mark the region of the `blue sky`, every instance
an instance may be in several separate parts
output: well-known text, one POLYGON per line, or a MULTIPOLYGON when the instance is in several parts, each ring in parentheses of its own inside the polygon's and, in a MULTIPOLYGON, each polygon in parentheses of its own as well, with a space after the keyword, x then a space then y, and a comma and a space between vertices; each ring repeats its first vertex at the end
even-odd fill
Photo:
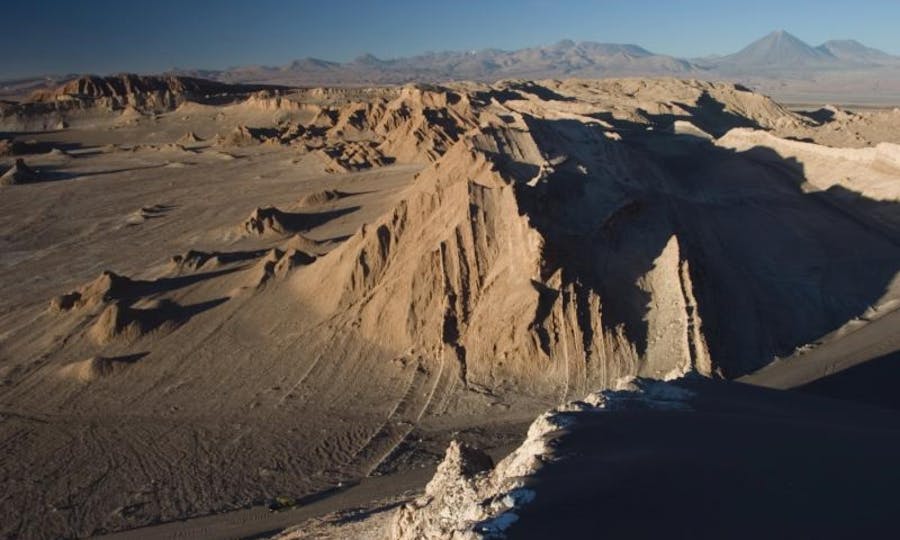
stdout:
POLYGON ((0 79, 36 74, 82 72, 108 73, 121 71, 154 72, 176 67, 220 68, 251 64, 279 65, 306 56, 345 61, 368 51, 384 59, 432 50, 466 50, 491 47, 510 49, 552 43, 564 38, 638 44, 656 52, 685 57, 731 53, 772 30, 784 29, 815 45, 832 38, 854 38, 874 47, 900 55, 900 0, 738 0, 439 0, 291 0, 157 0, 136 2, 129 0, 23 0, 6 2, 2 9, 4 22, 0 38, 0 79))

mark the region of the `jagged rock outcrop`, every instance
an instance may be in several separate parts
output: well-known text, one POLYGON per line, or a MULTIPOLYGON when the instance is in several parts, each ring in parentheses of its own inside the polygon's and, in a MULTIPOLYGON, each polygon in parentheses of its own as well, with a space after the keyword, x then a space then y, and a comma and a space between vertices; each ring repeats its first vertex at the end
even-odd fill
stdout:
POLYGON ((694 369, 712 372, 691 288, 689 267, 679 252, 671 223, 659 206, 648 205, 637 211, 650 231, 621 246, 611 237, 634 224, 616 225, 617 216, 635 206, 624 180, 631 166, 597 125, 555 122, 497 107, 486 98, 473 114, 483 125, 459 136, 459 140, 418 177, 416 190, 381 221, 368 226, 310 269, 317 277, 302 282, 330 285, 307 291, 298 283, 302 296, 325 313, 338 313, 367 338, 382 346, 432 355, 458 363, 464 380, 470 386, 497 389, 507 386, 567 394, 605 385, 625 375, 643 373, 657 376, 694 369), (672 307, 669 313, 644 316, 646 299, 672 307))
POLYGON ((379 151, 377 143, 371 142, 349 142, 330 145, 317 152, 324 163, 326 172, 333 173, 343 173, 363 170, 388 164, 388 159, 379 151))
POLYGON ((264 287, 270 280, 278 278, 283 278, 296 267, 310 264, 316 260, 316 257, 302 251, 295 249, 290 249, 284 250, 273 248, 257 263, 253 271, 253 275, 250 279, 250 285, 254 288, 258 289, 264 287))
POLYGON ((332 202, 334 202, 349 196, 352 194, 338 190, 328 189, 310 193, 303 196, 297 202, 298 206, 305 207, 316 206, 332 202))
POLYGON ((184 308, 173 301, 164 299, 150 302, 140 307, 135 307, 123 302, 113 302, 105 307, 88 331, 88 336, 97 343, 103 345, 115 340, 132 341, 152 331, 174 329, 185 317, 184 308))
POLYGON ((269 129, 251 128, 243 125, 239 125, 227 133, 216 136, 216 144, 228 147, 238 147, 259 144, 271 140, 276 141, 278 140, 274 130, 269 129))
POLYGON ((96 356, 84 360, 65 365, 59 371, 59 376, 83 383, 88 383, 92 381, 112 376, 122 371, 128 367, 128 363, 122 359, 96 356))
MULTIPOLYGON (((506 389, 565 397, 608 385, 623 375, 663 377, 692 370, 711 375, 747 372, 796 345, 785 329, 764 316, 763 296, 791 293, 778 287, 753 251, 758 239, 741 230, 727 230, 701 218, 706 207, 743 209, 742 199, 770 199, 772 192, 751 181, 754 175, 770 175, 784 186, 777 195, 810 211, 819 204, 784 184, 794 180, 717 146, 712 138, 741 126, 769 127, 801 125, 805 121, 768 99, 734 85, 697 82, 624 80, 595 82, 569 81, 542 84, 514 82, 445 93, 440 99, 421 89, 404 89, 404 94, 448 110, 467 110, 454 138, 440 139, 450 147, 416 146, 432 163, 418 177, 413 191, 387 215, 363 229, 302 273, 295 283, 301 299, 380 348, 457 364, 463 382, 471 388, 506 389), (741 326, 723 320, 733 301, 718 291, 742 281, 737 268, 752 267, 756 294, 740 300, 760 307, 740 310, 741 326), (709 241, 720 233, 749 248, 725 269, 718 264, 728 240, 709 241), (670 128, 683 116, 705 136, 670 128), (717 178, 727 169, 741 188, 728 190, 717 178)), ((833 329, 843 315, 795 318, 796 334, 808 336, 833 329)), ((815 313, 831 293, 814 287, 807 292, 809 301, 790 304, 797 313, 815 313)), ((825 231, 831 225, 827 219, 814 222, 787 206, 780 219, 825 231)), ((849 293, 850 300, 836 312, 860 309, 849 293)), ((781 238, 786 253, 795 239, 781 238)), ((821 249, 800 240, 806 250, 821 249)))
POLYGON ((110 271, 104 271, 95 280, 74 291, 64 294, 53 299, 50 303, 50 310, 56 312, 63 312, 80 309, 90 309, 100 305, 114 301, 138 296, 146 285, 146 282, 135 281, 129 278, 110 271))
POLYGON ((94 320, 86 333, 87 337, 96 343, 102 345, 118 340, 131 341, 156 330, 172 330, 188 318, 189 309, 172 300, 163 298, 152 298, 164 288, 159 282, 136 280, 105 270, 98 278, 74 291, 56 297, 51 300, 49 309, 51 313, 77 312, 94 320))
POLYGON ((486 516, 480 505, 483 496, 479 484, 484 482, 483 477, 493 469, 493 463, 490 457, 475 448, 454 441, 449 445, 444 458, 432 479, 426 487, 424 495, 411 504, 399 510, 393 522, 390 537, 394 540, 409 540, 445 538, 450 539, 465 538, 468 531, 462 530, 467 524, 479 521, 486 516), (461 511, 461 515, 456 514, 457 509, 461 511))
POLYGON ((260 235, 269 233, 284 234, 297 231, 291 223, 290 214, 275 207, 268 206, 255 209, 242 225, 242 228, 246 233, 260 235))
POLYGON ((434 161, 451 147, 463 132, 475 126, 471 100, 468 94, 440 87, 418 86, 408 86, 403 88, 399 96, 385 105, 383 115, 373 115, 374 124, 371 128, 385 139, 379 147, 381 152, 402 162, 422 161, 423 157, 429 161, 434 161))
POLYGON ((566 428, 577 423, 581 415, 608 414, 612 411, 647 408, 690 411, 690 402, 694 395, 691 391, 669 382, 625 378, 615 382, 613 389, 591 393, 582 400, 569 402, 542 414, 532 423, 522 444, 494 467, 489 457, 478 450, 455 441, 451 442, 441 463, 421 496, 396 511, 385 534, 390 540, 474 540, 505 537, 503 532, 519 519, 517 512, 541 495, 528 484, 548 461, 561 458, 554 453, 552 439, 565 437, 566 428))
POLYGON ((23 184, 35 182, 40 180, 40 176, 35 170, 28 166, 22 158, 17 158, 12 166, 0 176, 0 185, 10 185, 23 184))
POLYGON ((181 144, 195 144, 204 141, 197 134, 191 131, 185 133, 182 137, 177 140, 181 144))
POLYGON ((65 101, 76 101, 102 105, 112 109, 119 109, 130 106, 140 110, 153 111, 173 110, 183 103, 189 101, 201 101, 211 98, 230 94, 245 96, 262 88, 278 88, 261 85, 234 85, 197 78, 177 76, 144 76, 132 74, 121 74, 107 77, 87 75, 66 82, 52 90, 35 92, 31 97, 31 102, 46 103, 65 101))

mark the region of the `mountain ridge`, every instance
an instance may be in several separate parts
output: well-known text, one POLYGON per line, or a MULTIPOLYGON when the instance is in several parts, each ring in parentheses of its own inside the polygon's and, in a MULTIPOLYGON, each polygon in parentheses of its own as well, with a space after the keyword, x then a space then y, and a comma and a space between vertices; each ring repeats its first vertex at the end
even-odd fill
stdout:
MULTIPOLYGON (((598 77, 629 75, 716 75, 740 73, 763 74, 798 69, 808 71, 871 68, 887 65, 900 67, 900 58, 852 39, 835 39, 813 46, 785 30, 777 30, 751 43, 735 53, 690 59, 654 52, 637 44, 563 40, 547 45, 511 50, 492 48, 464 51, 435 51, 405 57, 381 58, 368 52, 344 63, 310 58, 299 59, 277 69, 280 76, 316 84, 333 83, 404 83, 413 81, 432 82, 446 80, 497 80, 505 78, 527 78, 598 77)), ((276 82, 263 72, 236 67, 216 72, 207 70, 215 79, 230 82, 276 82)), ((189 75, 196 74, 191 70, 175 70, 177 74, 189 75)))
MULTIPOLYGON (((161 74, 203 78, 230 84, 248 83, 290 86, 321 86, 394 85, 418 82, 431 83, 466 80, 488 82, 509 79, 530 79, 601 78, 631 76, 673 76, 678 78, 719 79, 747 84, 763 92, 779 92, 787 80, 803 82, 797 94, 821 93, 830 89, 847 96, 869 96, 877 100, 900 95, 900 57, 871 47, 852 39, 836 39, 814 46, 784 30, 778 30, 760 38, 733 54, 683 58, 652 51, 638 44, 564 40, 547 45, 511 50, 492 48, 463 51, 430 51, 408 57, 382 58, 368 52, 344 63, 311 57, 298 58, 282 65, 257 65, 235 66, 223 69, 174 68, 161 74)), ((0 89, 4 95, 16 97, 16 89, 49 87, 44 75, 30 80, 0 81, 0 89)), ((54 84, 75 77, 52 77, 54 84)))

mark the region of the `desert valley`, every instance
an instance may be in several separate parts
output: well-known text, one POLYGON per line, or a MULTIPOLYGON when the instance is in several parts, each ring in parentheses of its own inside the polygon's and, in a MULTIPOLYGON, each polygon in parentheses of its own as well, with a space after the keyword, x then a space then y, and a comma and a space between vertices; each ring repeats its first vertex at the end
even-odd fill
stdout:
POLYGON ((867 100, 867 107, 784 104, 727 77, 696 76, 706 64, 653 60, 686 75, 601 78, 595 72, 514 78, 433 76, 426 82, 299 84, 295 79, 198 72, 157 75, 84 76, 14 89, 21 95, 0 104, 0 535, 11 538, 237 538, 538 538, 587 536, 601 521, 611 537, 758 537, 769 534, 819 537, 880 536, 891 525, 900 436, 895 364, 900 338, 900 108, 867 100))

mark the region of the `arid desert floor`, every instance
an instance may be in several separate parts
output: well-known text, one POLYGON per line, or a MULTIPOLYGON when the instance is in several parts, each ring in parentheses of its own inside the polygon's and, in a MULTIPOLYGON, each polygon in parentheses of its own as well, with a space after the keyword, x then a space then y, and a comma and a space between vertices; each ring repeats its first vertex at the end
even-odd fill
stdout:
MULTIPOLYGON (((867 416, 865 407, 890 406, 890 388, 874 384, 885 372, 853 372, 900 351, 900 108, 786 107, 733 83, 651 79, 512 81, 395 87, 295 89, 235 86, 183 78, 79 79, 25 102, 0 104, 0 530, 5 537, 227 537, 285 533, 291 538, 469 538, 550 534, 536 525, 558 495, 576 463, 601 464, 616 457, 566 449, 597 447, 601 429, 617 429, 623 420, 590 412, 663 408, 667 413, 636 413, 635 422, 665 426, 668 414, 701 411, 684 434, 722 423, 710 410, 730 409, 743 416, 737 432, 773 437, 752 418, 776 416, 774 401, 795 412, 788 422, 821 426, 834 406, 838 432, 867 416), (261 507, 278 496, 304 503, 273 514, 261 507), (523 490, 534 479, 535 505, 523 490), (500 464, 487 465, 476 446, 500 464), (858 379, 828 379, 843 372, 858 379)), ((857 449, 874 461, 900 446, 900 425, 890 409, 879 409, 857 449)), ((837 434, 824 428, 803 441, 811 448, 837 434)), ((647 482, 640 456, 627 462, 647 482)), ((708 451, 735 450, 720 439, 708 451)), ((762 448, 767 464, 781 457, 762 448)))

